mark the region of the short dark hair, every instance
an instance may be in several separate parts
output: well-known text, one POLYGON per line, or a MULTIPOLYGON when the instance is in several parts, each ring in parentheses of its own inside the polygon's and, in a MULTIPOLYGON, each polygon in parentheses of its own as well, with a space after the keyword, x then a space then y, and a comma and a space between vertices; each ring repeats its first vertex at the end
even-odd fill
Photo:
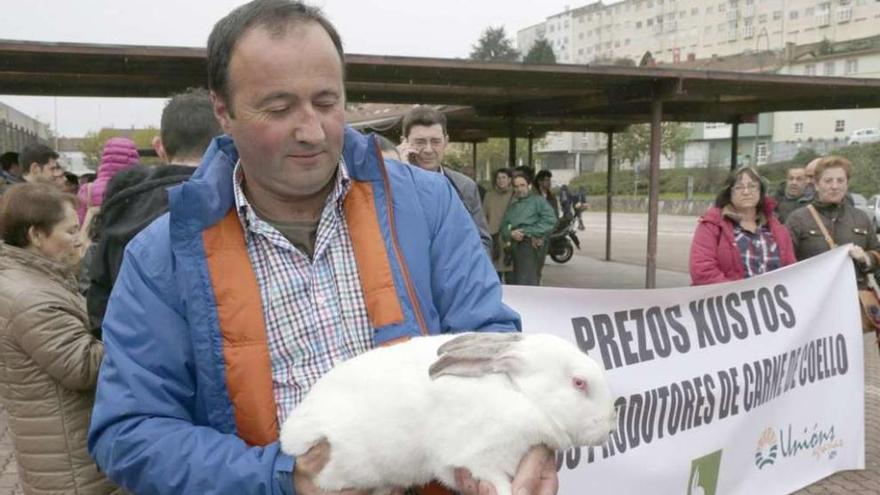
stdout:
POLYGON ((229 66, 233 51, 240 38, 251 28, 260 27, 267 29, 273 37, 282 37, 293 24, 313 22, 318 24, 327 32, 339 55, 344 77, 345 61, 341 38, 335 28, 318 8, 306 5, 299 1, 283 0, 254 0, 235 9, 215 24, 208 38, 207 55, 208 88, 213 91, 228 104, 230 115, 234 116, 230 98, 231 93, 228 78, 229 66))
POLYGON ((512 179, 512 172, 510 169, 501 167, 503 168, 496 169, 493 173, 493 186, 497 179, 498 175, 503 174, 501 173, 505 174, 512 179))
POLYGON ((522 165, 515 168, 515 171, 523 174, 526 178, 528 183, 531 184, 534 182, 535 172, 534 168, 524 165, 522 165))
POLYGON ((441 112, 429 106, 420 105, 412 108, 403 116, 402 126, 403 136, 408 137, 412 126, 421 126, 430 127, 434 125, 440 125, 445 136, 447 133, 447 120, 445 115, 441 112))
POLYGON ((22 165, 26 172, 28 172, 32 163, 36 163, 43 167, 52 159, 58 160, 59 156, 53 149, 46 145, 37 143, 24 146, 20 153, 20 164, 22 165))
POLYGON ((66 172, 65 170, 64 175, 66 182, 72 185, 78 186, 79 184, 79 178, 75 173, 67 171, 66 172))
POLYGON ((19 154, 15 152, 9 151, 0 155, 0 167, 4 171, 9 171, 14 165, 19 164, 19 154))
POLYGON ((68 204, 75 209, 78 204, 77 198, 70 194, 62 192, 52 185, 35 183, 23 183, 14 185, 8 188, 0 200, 0 237, 6 243, 16 247, 25 248, 29 246, 28 232, 31 227, 48 234, 52 228, 64 219, 64 205, 68 204))
POLYGON ((183 92, 175 95, 166 103, 162 113, 160 133, 162 145, 170 160, 181 157, 201 157, 214 137, 223 133, 221 128, 215 116, 208 92, 203 88, 190 88, 183 92))
POLYGON ((514 170, 511 176, 512 181, 517 178, 523 178, 526 182, 529 185, 533 184, 532 183, 531 177, 527 174, 519 170, 514 170))
POLYGON ((757 212, 762 212, 764 209, 764 205, 766 193, 766 187, 763 179, 755 168, 747 166, 743 166, 731 172, 725 181, 723 188, 716 198, 715 203, 715 207, 722 208, 731 203, 732 189, 743 175, 747 175, 759 183, 759 190, 760 198, 756 208, 757 212))
POLYGON ((89 173, 85 173, 80 176, 80 180, 83 184, 90 183, 96 180, 97 176, 97 174, 92 172, 87 172, 89 173))

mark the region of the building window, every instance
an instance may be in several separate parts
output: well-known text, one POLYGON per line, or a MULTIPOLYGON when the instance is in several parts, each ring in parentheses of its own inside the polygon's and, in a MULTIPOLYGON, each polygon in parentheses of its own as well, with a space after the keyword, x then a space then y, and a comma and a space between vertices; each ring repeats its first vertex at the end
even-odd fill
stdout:
POLYGON ((824 63, 824 75, 827 76, 834 76, 835 74, 835 69, 836 63, 832 61, 824 63))
POLYGON ((794 124, 794 133, 797 134, 802 134, 803 132, 803 123, 799 122, 798 122, 794 124))
POLYGON ((691 15, 694 16, 698 15, 699 13, 699 8, 692 8, 691 11, 691 15))
POLYGON ((792 10, 790 11, 789 12, 789 20, 797 20, 799 16, 799 14, 797 10, 792 10))
POLYGON ((808 76, 815 76, 816 74, 816 68, 815 64, 807 64, 804 69, 804 74, 808 76))
POLYGON ((858 60, 856 59, 850 59, 846 61, 846 63, 845 74, 849 75, 850 74, 856 74, 858 71, 858 60))
POLYGON ((642 23, 643 22, 639 21, 637 22, 636 23, 636 28, 639 29, 642 27, 642 23))
POLYGON ((766 23, 767 19, 767 15, 766 14, 762 14, 758 16, 758 22, 761 23, 766 23))
POLYGON ((845 130, 845 120, 836 120, 835 123, 835 132, 844 132, 845 130))
POLYGON ((779 10, 781 11, 774 11, 773 14, 773 20, 781 20, 783 16, 783 11, 779 10))

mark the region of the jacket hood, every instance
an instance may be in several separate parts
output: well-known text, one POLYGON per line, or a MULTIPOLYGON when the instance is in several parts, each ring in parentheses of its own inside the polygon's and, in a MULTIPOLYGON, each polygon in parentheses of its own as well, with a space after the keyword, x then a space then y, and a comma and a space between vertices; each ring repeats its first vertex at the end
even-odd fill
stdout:
POLYGON ((137 164, 139 157, 136 145, 131 139, 122 137, 115 137, 110 139, 104 144, 101 161, 97 174, 98 178, 108 181, 116 174, 121 171, 131 167, 137 164))

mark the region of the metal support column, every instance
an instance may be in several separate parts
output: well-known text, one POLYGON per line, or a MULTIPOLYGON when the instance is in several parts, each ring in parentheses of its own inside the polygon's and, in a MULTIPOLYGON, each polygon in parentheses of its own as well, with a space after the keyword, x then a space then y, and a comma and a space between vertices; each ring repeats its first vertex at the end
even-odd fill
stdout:
POLYGON ((659 198, 659 184, 661 141, 662 101, 654 99, 651 104, 652 119, 651 124, 650 158, 649 175, 648 228, 646 274, 646 288, 651 289, 656 287, 656 263, 658 228, 659 198))
POLYGON ((611 243, 612 221, 613 178, 613 141, 614 133, 612 129, 607 132, 607 166, 606 189, 606 240, 605 249, 606 253, 605 258, 606 261, 611 261, 611 243))
POLYGON ((479 175, 477 165, 477 143, 478 142, 474 141, 471 143, 472 153, 472 165, 474 169, 474 172, 475 176, 479 177, 479 175))
POLYGON ((527 166, 534 168, 533 159, 533 136, 532 132, 528 132, 527 136, 528 138, 528 143, 527 166))
POLYGON ((513 169, 517 166, 516 163, 516 139, 515 124, 515 120, 513 115, 508 115, 509 131, 508 137, 509 141, 509 168, 513 169))
POLYGON ((739 127, 740 119, 735 119, 731 124, 732 127, 731 132, 731 155, 730 170, 735 170, 737 166, 738 143, 739 133, 739 127))

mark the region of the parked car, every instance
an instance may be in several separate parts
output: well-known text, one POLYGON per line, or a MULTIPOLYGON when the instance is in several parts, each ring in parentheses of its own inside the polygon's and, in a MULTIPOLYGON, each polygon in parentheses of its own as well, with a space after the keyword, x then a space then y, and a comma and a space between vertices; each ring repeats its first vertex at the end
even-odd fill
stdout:
POLYGON ((849 144, 863 144, 876 142, 880 141, 880 129, 876 128, 867 128, 863 129, 859 129, 852 132, 848 138, 849 144))
POLYGON ((872 196, 868 201, 867 206, 867 212, 872 221, 876 232, 880 232, 880 211, 880 194, 872 196))

